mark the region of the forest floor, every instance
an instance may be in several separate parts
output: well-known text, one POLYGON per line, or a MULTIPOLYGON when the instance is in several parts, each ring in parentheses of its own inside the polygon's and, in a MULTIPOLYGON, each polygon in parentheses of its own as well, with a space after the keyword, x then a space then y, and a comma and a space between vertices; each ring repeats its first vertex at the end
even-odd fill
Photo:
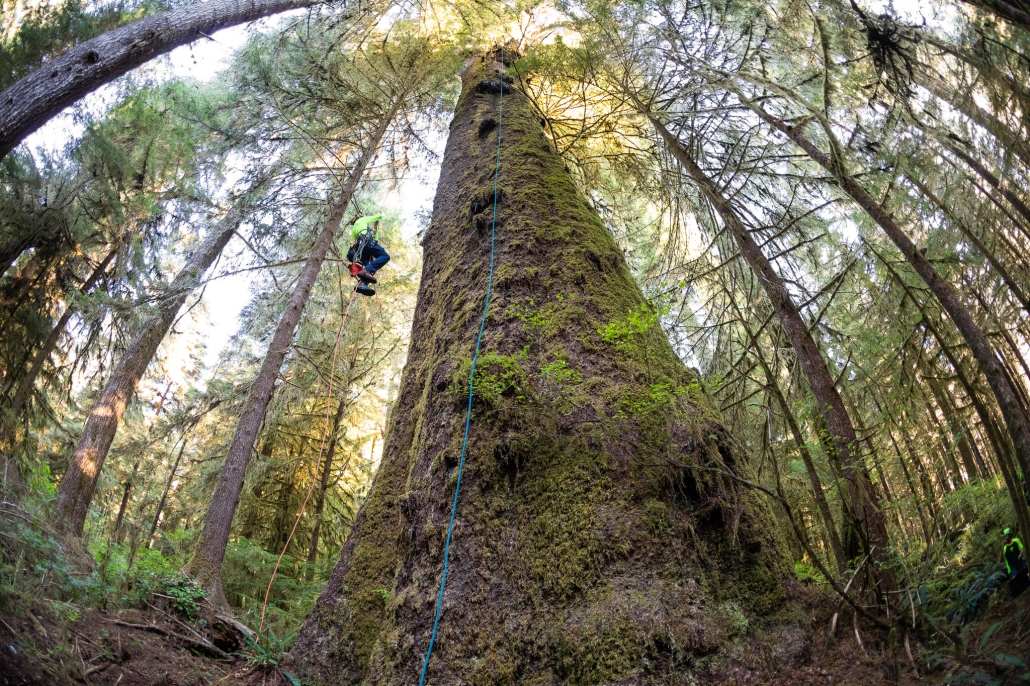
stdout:
POLYGON ((0 685, 37 685, 84 684, 130 686, 198 686, 216 683, 240 663, 246 663, 243 658, 232 656, 240 647, 236 637, 210 623, 208 629, 189 626, 184 620, 156 609, 108 611, 85 609, 78 615, 62 619, 44 614, 0 615, 0 685))
MULTIPOLYGON (((189 625, 184 619, 155 608, 143 610, 102 611, 85 609, 61 619, 50 613, 0 614, 0 686, 87 684, 99 686, 204 686, 242 682, 289 686, 289 680, 270 671, 251 672, 246 658, 240 656, 240 637, 207 612, 189 625)), ((858 627, 864 645, 857 644, 851 614, 841 612, 835 636, 824 653, 824 646, 834 606, 823 592, 813 589, 805 593, 813 640, 812 661, 800 667, 771 665, 765 670, 729 669, 707 683, 765 686, 860 686, 880 684, 992 684, 998 686, 1027 683, 1018 657, 1030 652, 1030 608, 1030 592, 1013 602, 1002 590, 982 617, 965 628, 955 646, 932 646, 912 639, 911 646, 920 666, 916 671, 903 648, 889 649, 886 635, 860 620, 858 627)))

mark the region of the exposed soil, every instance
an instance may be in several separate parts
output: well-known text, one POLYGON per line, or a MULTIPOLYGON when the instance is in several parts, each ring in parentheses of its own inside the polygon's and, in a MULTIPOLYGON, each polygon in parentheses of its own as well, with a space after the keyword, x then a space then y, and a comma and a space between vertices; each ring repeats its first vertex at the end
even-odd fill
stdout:
POLYGON ((134 686, 199 686, 217 683, 236 665, 245 663, 240 657, 219 657, 219 650, 229 654, 240 651, 239 637, 213 617, 202 618, 192 627, 183 619, 161 611, 148 609, 116 611, 86 610, 75 620, 59 620, 44 614, 2 615, 0 621, 0 686, 79 684, 134 686), (215 647, 204 646, 204 640, 215 647))

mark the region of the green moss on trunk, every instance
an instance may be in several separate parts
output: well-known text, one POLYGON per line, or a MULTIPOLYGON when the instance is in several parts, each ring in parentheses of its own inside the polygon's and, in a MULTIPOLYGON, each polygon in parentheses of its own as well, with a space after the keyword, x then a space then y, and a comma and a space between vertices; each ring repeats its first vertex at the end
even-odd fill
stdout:
MULTIPOLYGON (((494 291, 475 383, 473 418, 441 625, 429 670, 430 683, 515 684, 681 683, 691 674, 717 670, 732 660, 761 661, 764 652, 798 660, 809 646, 779 580, 788 575, 771 532, 768 505, 706 467, 735 461, 731 443, 697 378, 676 358, 608 231, 578 192, 523 95, 505 90, 494 291)), ((289 657, 288 666, 316 684, 416 684, 431 629, 463 425, 470 364, 486 286, 497 117, 496 62, 482 60, 469 69, 451 127, 432 222, 425 239, 425 261, 410 351, 379 474, 328 586, 289 657)))

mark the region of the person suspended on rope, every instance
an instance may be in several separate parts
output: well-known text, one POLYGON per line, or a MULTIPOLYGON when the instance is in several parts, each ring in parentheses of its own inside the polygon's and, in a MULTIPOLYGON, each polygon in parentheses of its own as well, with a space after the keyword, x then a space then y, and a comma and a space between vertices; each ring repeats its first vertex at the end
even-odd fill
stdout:
POLYGON ((1017 597, 1030 585, 1030 581, 1027 577, 1027 567, 1022 542, 1017 538, 1013 537, 1011 529, 1007 528, 1003 530, 1003 547, 1001 553, 1001 558, 1005 565, 1010 588, 1013 597, 1017 597))
POLYGON ((355 215, 351 220, 351 233, 353 242, 347 256, 348 260, 352 263, 351 272, 359 281, 356 291, 364 295, 373 296, 376 291, 368 286, 378 282, 374 274, 389 262, 390 256, 377 240, 377 236, 382 213, 359 217, 355 215))

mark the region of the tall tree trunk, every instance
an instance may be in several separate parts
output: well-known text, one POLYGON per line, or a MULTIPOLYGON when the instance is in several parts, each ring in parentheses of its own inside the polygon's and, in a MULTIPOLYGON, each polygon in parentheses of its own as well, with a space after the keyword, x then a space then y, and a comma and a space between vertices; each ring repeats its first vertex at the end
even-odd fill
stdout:
MULTIPOLYGON (((16 422, 27 402, 28 397, 43 366, 55 349, 65 328, 77 309, 74 303, 69 303, 62 315, 34 357, 27 373, 20 383, 12 400, 10 411, 13 421, 16 422)), ((116 244, 96 267, 79 290, 82 295, 88 294, 104 274, 120 250, 121 244, 116 244)), ((10 440, 13 427, 6 425, 0 439, 0 443, 5 443, 10 440)))
POLYGON ((971 169, 992 187, 999 192, 1022 217, 1025 221, 1030 222, 1030 208, 1015 192, 1010 189, 996 176, 991 172, 980 162, 954 144, 949 141, 943 141, 945 148, 965 163, 971 169))
POLYGON ((1030 299, 1016 280, 995 254, 974 232, 949 209, 943 201, 919 180, 911 176, 906 176, 921 193, 940 209, 947 219, 959 228, 962 233, 986 259, 1013 295, 1023 307, 1027 314, 1030 314, 1030 299))
MULTIPOLYGON (((513 372, 519 385, 496 395, 476 390, 437 641, 427 668, 427 683, 680 683, 688 680, 694 654, 724 651, 728 637, 695 619, 735 601, 746 618, 768 613, 780 599, 781 556, 768 539, 773 514, 753 494, 742 506, 739 538, 731 535, 724 502, 734 502, 735 480, 701 465, 727 459, 725 473, 737 469, 707 397, 693 394, 651 402, 653 390, 695 383, 656 322, 620 345, 599 335, 598 328, 651 312, 608 230, 578 192, 525 96, 506 86, 501 117, 498 102, 501 81, 478 59, 466 70, 445 153, 432 219, 424 240, 425 258, 407 361, 380 468, 327 586, 282 666, 310 684, 418 684, 432 628, 465 423, 469 373, 490 271, 492 185, 501 131, 494 278, 476 379, 513 372), (552 403, 554 389, 540 372, 557 354, 576 375, 561 390, 575 403, 552 403), (677 657, 649 663, 640 658, 660 625, 677 657), (692 420, 711 441, 712 451, 681 433, 692 420), (701 590, 716 573, 721 579, 719 600, 701 590), (714 508, 703 515, 689 504, 701 502, 714 508), (740 580, 752 582, 745 599, 740 580)), ((780 625, 754 640, 780 644, 788 629, 780 625)))
MULTIPOLYGON (((348 396, 354 364, 353 359, 348 368, 348 382, 343 387, 340 399, 332 421, 330 439, 321 469, 321 474, 315 501, 315 505, 312 517, 314 522, 312 528, 307 561, 311 566, 309 574, 314 574, 314 565, 317 560, 317 554, 326 494, 328 489, 333 461, 338 443, 344 438, 338 434, 340 423, 351 402, 348 396)), ((346 470, 347 462, 342 469, 346 470)))
MULTIPOLYGON (((0 450, 5 451, 0 456, 0 467, 3 471, 3 487, 5 492, 10 492, 13 497, 19 497, 27 490, 28 484, 22 476, 13 458, 9 456, 19 420, 40 372, 52 353, 72 316, 77 308, 70 302, 64 312, 32 360, 29 370, 19 383, 7 414, 0 418, 2 425, 0 429, 0 450)), ((118 252, 120 245, 116 245, 97 266, 79 290, 83 294, 88 294, 103 275, 118 252)))
POLYGON ((189 571, 206 590, 209 601, 226 611, 230 610, 221 586, 220 571, 249 461, 283 361, 292 344, 293 337, 327 254, 335 238, 349 203, 367 167, 375 155, 403 100, 400 95, 372 134, 350 170, 338 201, 333 208, 329 219, 317 237, 302 269, 294 290, 278 323, 257 376, 251 386, 207 512, 198 546, 189 565, 189 571))
POLYGON ((176 458, 172 466, 154 516, 148 537, 148 547, 152 545, 159 525, 161 516, 173 483, 186 446, 187 438, 183 435, 181 445, 176 458))
POLYGON ((177 47, 201 39, 218 30, 294 9, 319 4, 325 0, 208 0, 179 7, 117 28, 77 45, 18 81, 0 94, 0 160, 23 140, 66 107, 105 84, 152 59, 177 47))
POLYGON ((745 317, 741 317, 740 321, 747 335, 755 355, 766 377, 766 388, 779 404, 803 461, 815 499, 825 527, 838 572, 842 574, 848 569, 848 561, 821 483, 819 475, 800 426, 779 386, 778 380, 762 354, 762 348, 751 330, 745 317))
MULTIPOLYGON (((935 324, 931 320, 923 305, 888 261, 874 249, 873 251, 891 275, 893 279, 899 286, 921 315, 921 324, 932 336, 941 352, 955 373, 956 377, 974 408, 998 460, 1010 458, 1007 442, 999 438, 999 432, 996 428, 993 415, 984 403, 978 391, 967 376, 963 367, 935 324)), ((985 475, 991 475, 984 464, 980 464, 985 475)))
POLYGON ((925 541, 928 548, 932 545, 932 538, 929 523, 923 507, 922 500, 915 486, 915 482, 911 475, 907 464, 891 429, 895 423, 892 417, 884 412, 878 401, 874 397, 874 402, 878 411, 890 421, 887 427, 887 435, 900 465, 905 482, 913 499, 919 518, 925 541))
POLYGON ((840 186, 884 231, 935 296, 964 338, 994 394, 1006 423, 1014 445, 1017 459, 1026 479, 1030 478, 1030 423, 1024 413, 1015 390, 1009 380, 997 355, 953 287, 940 276, 932 264, 910 239, 887 211, 846 171, 843 160, 833 159, 821 151, 797 129, 768 114, 762 107, 747 101, 754 111, 775 129, 785 134, 800 147, 816 162, 832 174, 840 186))
POLYGON ((957 89, 946 83, 940 77, 922 66, 914 70, 915 81, 925 87, 934 97, 947 104, 992 134, 1001 146, 1011 152, 1024 164, 1030 165, 1030 150, 1021 133, 1014 132, 992 113, 981 108, 973 99, 971 91, 957 89))
POLYGON ((61 529, 81 536, 90 503, 106 457, 125 409, 138 384, 185 301, 198 285, 207 269, 213 264, 246 215, 245 203, 234 206, 212 230, 203 243, 190 257, 185 266, 174 278, 157 312, 146 321, 123 355, 89 414, 69 467, 61 482, 56 501, 57 518, 54 523, 61 529))
POLYGON ((831 438, 830 458, 838 463, 847 486, 850 514, 855 520, 864 550, 878 563, 877 576, 882 582, 881 593, 896 590, 886 525, 866 468, 860 459, 856 435, 850 418, 820 351, 783 282, 739 218, 731 203, 722 194, 718 187, 704 172, 677 138, 653 115, 647 115, 670 151, 693 181, 698 185, 736 242, 741 254, 757 278, 773 307, 807 379, 831 438))
POLYGON ((957 446, 969 481, 986 476, 981 474, 970 446, 970 440, 963 426, 958 420, 954 407, 937 380, 931 376, 925 374, 922 378, 924 383, 929 387, 934 398, 944 417, 949 437, 957 446))
POLYGON ((1030 32, 1030 9, 1018 0, 1011 2, 1004 0, 964 0, 970 5, 1007 21, 1027 32, 1030 32))
MULTIPOLYGON (((143 459, 140 456, 134 463, 130 477, 125 481, 124 485, 123 496, 119 508, 114 527, 114 535, 118 534, 126 511, 132 487, 143 459)), ((172 382, 169 382, 164 391, 161 395, 152 420, 150 423, 148 433, 152 430, 163 409, 165 401, 172 387, 172 382)))
POLYGON ((920 393, 926 413, 931 425, 935 429, 938 436, 940 453, 948 472, 946 476, 950 490, 954 490, 957 486, 965 483, 965 479, 954 455, 957 446, 949 429, 945 427, 936 413, 936 409, 927 396, 924 390, 920 388, 920 393))

